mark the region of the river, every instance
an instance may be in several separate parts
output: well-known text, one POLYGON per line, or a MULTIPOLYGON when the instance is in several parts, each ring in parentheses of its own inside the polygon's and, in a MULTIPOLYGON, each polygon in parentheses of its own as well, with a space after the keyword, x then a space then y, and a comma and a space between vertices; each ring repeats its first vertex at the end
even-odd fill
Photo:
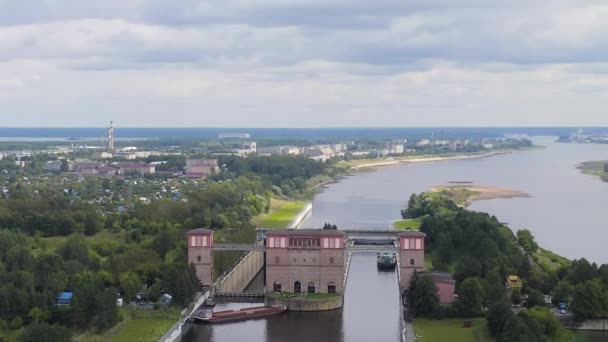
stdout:
MULTIPOLYGON (((540 136, 533 141, 547 148, 495 156, 488 158, 409 164, 381 168, 371 172, 362 172, 327 187, 314 199, 312 215, 303 223, 303 227, 321 227, 325 221, 336 225, 342 229, 386 229, 390 221, 399 219, 399 210, 406 205, 409 196, 452 181, 470 181, 478 184, 521 190, 530 194, 531 198, 503 199, 475 202, 470 209, 489 212, 514 229, 525 227, 532 231, 540 245, 570 258, 584 258, 601 263, 608 262, 605 244, 607 240, 605 205, 608 195, 608 184, 594 177, 582 174, 574 166, 586 160, 608 160, 608 145, 576 144, 562 144, 553 142, 554 138, 540 136)), ((323 313, 290 313, 281 317, 221 326, 196 326, 183 341, 237 342, 245 340, 253 342, 310 341, 399 341, 399 316, 398 285, 395 273, 377 273, 374 254, 358 254, 353 256, 343 310, 323 313)))

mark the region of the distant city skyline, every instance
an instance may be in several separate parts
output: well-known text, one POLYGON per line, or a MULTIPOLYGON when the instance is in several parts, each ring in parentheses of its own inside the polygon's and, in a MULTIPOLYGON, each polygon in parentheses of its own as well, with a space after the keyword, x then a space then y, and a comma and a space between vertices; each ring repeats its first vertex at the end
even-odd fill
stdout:
POLYGON ((608 126, 608 46, 605 37, 608 32, 608 4, 598 0, 557 0, 552 2, 465 0, 359 1, 281 0, 221 0, 171 2, 130 0, 81 3, 65 0, 42 2, 30 0, 0 1, 0 127, 107 127, 112 120, 117 127, 301 127, 453 127, 608 126))

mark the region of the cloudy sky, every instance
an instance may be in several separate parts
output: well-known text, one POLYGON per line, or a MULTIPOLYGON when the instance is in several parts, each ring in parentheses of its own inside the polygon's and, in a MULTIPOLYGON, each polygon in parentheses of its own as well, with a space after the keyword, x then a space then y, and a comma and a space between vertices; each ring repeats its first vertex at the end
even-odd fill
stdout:
POLYGON ((487 0, 127 0, 81 1, 69 0, 0 0, 0 126, 104 126, 112 119, 120 126, 165 126, 314 127, 337 126, 497 126, 568 125, 579 126, 608 125, 608 3, 604 0, 499 1, 487 0))

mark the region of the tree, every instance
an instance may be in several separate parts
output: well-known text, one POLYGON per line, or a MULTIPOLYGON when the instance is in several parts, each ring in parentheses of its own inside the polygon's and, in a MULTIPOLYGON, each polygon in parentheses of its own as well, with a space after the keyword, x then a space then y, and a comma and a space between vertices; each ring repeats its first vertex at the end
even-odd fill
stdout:
POLYGON ((182 264, 174 264, 167 267, 164 273, 163 282, 166 286, 169 293, 173 296, 173 300, 180 305, 187 305, 193 298, 196 292, 199 290, 200 286, 199 281, 196 275, 194 264, 191 264, 187 266, 182 264))
POLYGON ((520 290, 516 289, 513 289, 511 295, 511 301, 513 305, 517 305, 521 304, 522 301, 521 294, 520 290))
POLYGON ((411 313, 414 317, 420 316, 423 317, 430 317, 439 307, 439 300, 437 292, 437 288, 432 278, 427 275, 419 277, 415 274, 411 279, 409 288, 407 294, 408 305, 411 313))
POLYGON ((538 244, 536 243, 532 234, 528 229, 524 229, 522 230, 518 230, 516 234, 518 239, 519 244, 523 247, 526 252, 530 253, 535 252, 538 248, 538 244))
POLYGON ((597 276, 598 270, 597 265, 594 263, 592 264, 584 258, 573 261, 569 270, 568 279, 575 285, 585 282, 592 279, 597 276))
POLYGON ((94 211, 90 210, 86 213, 84 223, 84 234, 88 236, 91 236, 96 234, 102 227, 102 221, 98 214, 94 211))
POLYGON ((505 328, 504 326, 502 337, 500 340, 502 342, 523 342, 521 341, 531 342, 535 341, 534 335, 533 335, 528 326, 522 318, 518 316, 512 315, 505 323, 505 328))
POLYGON ((119 321, 118 308, 116 304, 117 294, 115 289, 110 288, 106 289, 97 295, 95 299, 96 303, 95 304, 96 314, 94 318, 94 324, 95 328, 99 331, 104 331, 113 326, 119 321))
POLYGON ((502 335, 507 321, 513 316, 510 305, 505 301, 500 301, 490 307, 486 316, 487 320, 488 328, 492 336, 494 337, 502 335))
POLYGON ((325 222, 327 223, 324 223, 323 229, 326 230, 336 230, 338 229, 337 225, 329 223, 325 222))
POLYGON ((528 288, 528 297, 526 301, 526 306, 527 308, 531 308, 539 306, 541 306, 541 307, 545 305, 544 296, 541 292, 535 289, 530 288, 529 290, 528 288))
POLYGON ((461 315, 465 317, 473 317, 480 316, 482 312, 483 292, 481 284, 478 278, 466 278, 460 285, 457 292, 458 296, 458 300, 455 304, 456 308, 461 315))
POLYGON ((20 329, 23 325, 23 320, 21 317, 17 316, 9 323, 9 328, 12 330, 16 330, 20 329))
POLYGON ((47 342, 67 342, 72 340, 70 332, 66 327, 59 325, 54 325, 40 324, 36 322, 25 328, 20 340, 23 342, 38 342, 42 341, 47 342))
POLYGON ((590 280, 582 284, 577 285, 574 290, 572 304, 571 306, 573 311, 578 318, 588 319, 595 318, 601 318, 605 316, 608 305, 608 300, 599 281, 590 280))
POLYGON ((528 316, 536 321, 540 325, 541 329, 539 329, 543 335, 549 338, 550 341, 557 342, 567 342, 571 341, 572 334, 568 330, 563 327, 557 317, 547 308, 536 307, 527 311, 528 316))
POLYGON ((127 272, 121 274, 119 280, 120 284, 121 292, 124 296, 126 300, 130 301, 134 299, 137 293, 137 291, 141 289, 143 285, 141 280, 137 274, 133 272, 127 272))
POLYGON ((29 312, 28 317, 33 321, 37 323, 44 323, 48 321, 50 317, 50 315, 48 311, 40 308, 38 307, 33 307, 29 312))

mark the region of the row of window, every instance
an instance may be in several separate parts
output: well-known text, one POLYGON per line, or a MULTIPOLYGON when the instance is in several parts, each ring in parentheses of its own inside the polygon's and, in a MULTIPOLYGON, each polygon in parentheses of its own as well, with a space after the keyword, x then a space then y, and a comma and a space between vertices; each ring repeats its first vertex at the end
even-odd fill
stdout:
POLYGON ((318 248, 321 246, 320 243, 320 239, 318 238, 290 238, 289 241, 289 246, 291 247, 308 248, 318 248))
MULTIPOLYGON (((279 256, 275 256, 274 261, 275 264, 279 264, 280 262, 280 258, 279 256)), ((329 259, 329 263, 332 264, 334 264, 335 260, 334 257, 330 257, 329 259)), ((297 263, 297 258, 294 258, 293 261, 293 263, 297 263)), ((316 258, 313 258, 312 261, 314 263, 316 262, 316 258)), ((306 262, 306 259, 302 259, 303 262, 306 262)))
MULTIPOLYGON (((293 285, 293 293, 302 293, 302 285, 300 281, 295 281, 293 285)), ((311 281, 307 285, 307 293, 316 293, 316 288, 315 283, 311 281)), ((279 282, 274 281, 273 286, 273 291, 278 293, 282 292, 282 284, 279 282)), ((327 293, 331 293, 335 294, 336 292, 336 288, 335 283, 332 282, 328 283, 327 293)))

